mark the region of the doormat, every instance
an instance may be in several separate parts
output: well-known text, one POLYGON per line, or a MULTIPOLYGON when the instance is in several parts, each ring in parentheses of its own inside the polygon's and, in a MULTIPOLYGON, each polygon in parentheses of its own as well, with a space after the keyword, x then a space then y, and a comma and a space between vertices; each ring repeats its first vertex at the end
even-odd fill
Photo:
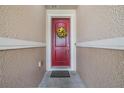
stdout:
POLYGON ((69 78, 70 76, 69 71, 52 71, 51 76, 49 77, 54 78, 69 78))

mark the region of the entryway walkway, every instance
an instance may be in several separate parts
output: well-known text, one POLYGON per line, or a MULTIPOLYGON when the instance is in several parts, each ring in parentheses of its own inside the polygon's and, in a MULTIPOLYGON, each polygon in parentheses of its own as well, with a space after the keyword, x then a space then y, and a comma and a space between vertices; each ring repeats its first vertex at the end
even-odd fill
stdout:
POLYGON ((77 74, 79 73, 73 72, 69 72, 70 74, 70 78, 50 78, 51 72, 46 72, 44 77, 42 81, 39 86, 39 87, 44 88, 85 88, 85 87, 81 79, 80 80, 80 76, 77 74))

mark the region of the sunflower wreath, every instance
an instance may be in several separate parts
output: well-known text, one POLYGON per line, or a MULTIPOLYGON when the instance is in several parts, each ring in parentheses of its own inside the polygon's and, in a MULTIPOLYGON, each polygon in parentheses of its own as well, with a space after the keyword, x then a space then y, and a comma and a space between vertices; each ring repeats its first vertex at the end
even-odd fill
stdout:
POLYGON ((64 27, 59 27, 57 30, 57 36, 60 38, 65 38, 67 36, 67 32, 64 27))

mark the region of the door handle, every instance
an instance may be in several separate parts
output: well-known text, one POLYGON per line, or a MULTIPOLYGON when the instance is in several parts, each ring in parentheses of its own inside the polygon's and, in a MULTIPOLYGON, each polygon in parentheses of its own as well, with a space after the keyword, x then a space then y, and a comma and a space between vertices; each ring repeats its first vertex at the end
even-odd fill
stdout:
POLYGON ((67 54, 69 55, 69 47, 66 47, 67 54))
POLYGON ((76 46, 76 43, 73 44, 76 46))

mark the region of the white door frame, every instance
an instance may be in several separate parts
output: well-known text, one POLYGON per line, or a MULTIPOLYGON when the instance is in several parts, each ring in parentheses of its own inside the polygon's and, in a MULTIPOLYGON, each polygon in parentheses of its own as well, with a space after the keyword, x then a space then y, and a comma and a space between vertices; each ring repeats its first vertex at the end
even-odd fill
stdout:
POLYGON ((47 10, 46 13, 46 17, 47 15, 46 20, 46 69, 47 71, 58 70, 63 70, 76 71, 76 44, 75 46, 76 42, 76 10, 47 10), (51 19, 53 18, 70 18, 70 31, 71 29, 70 33, 71 31, 70 36, 70 47, 71 49, 70 53, 71 57, 70 55, 70 65, 71 63, 70 67, 66 68, 62 68, 58 67, 59 68, 53 68, 51 64, 52 60, 51 59, 51 53, 52 55, 51 51, 51 47, 52 49, 51 44, 51 19))

